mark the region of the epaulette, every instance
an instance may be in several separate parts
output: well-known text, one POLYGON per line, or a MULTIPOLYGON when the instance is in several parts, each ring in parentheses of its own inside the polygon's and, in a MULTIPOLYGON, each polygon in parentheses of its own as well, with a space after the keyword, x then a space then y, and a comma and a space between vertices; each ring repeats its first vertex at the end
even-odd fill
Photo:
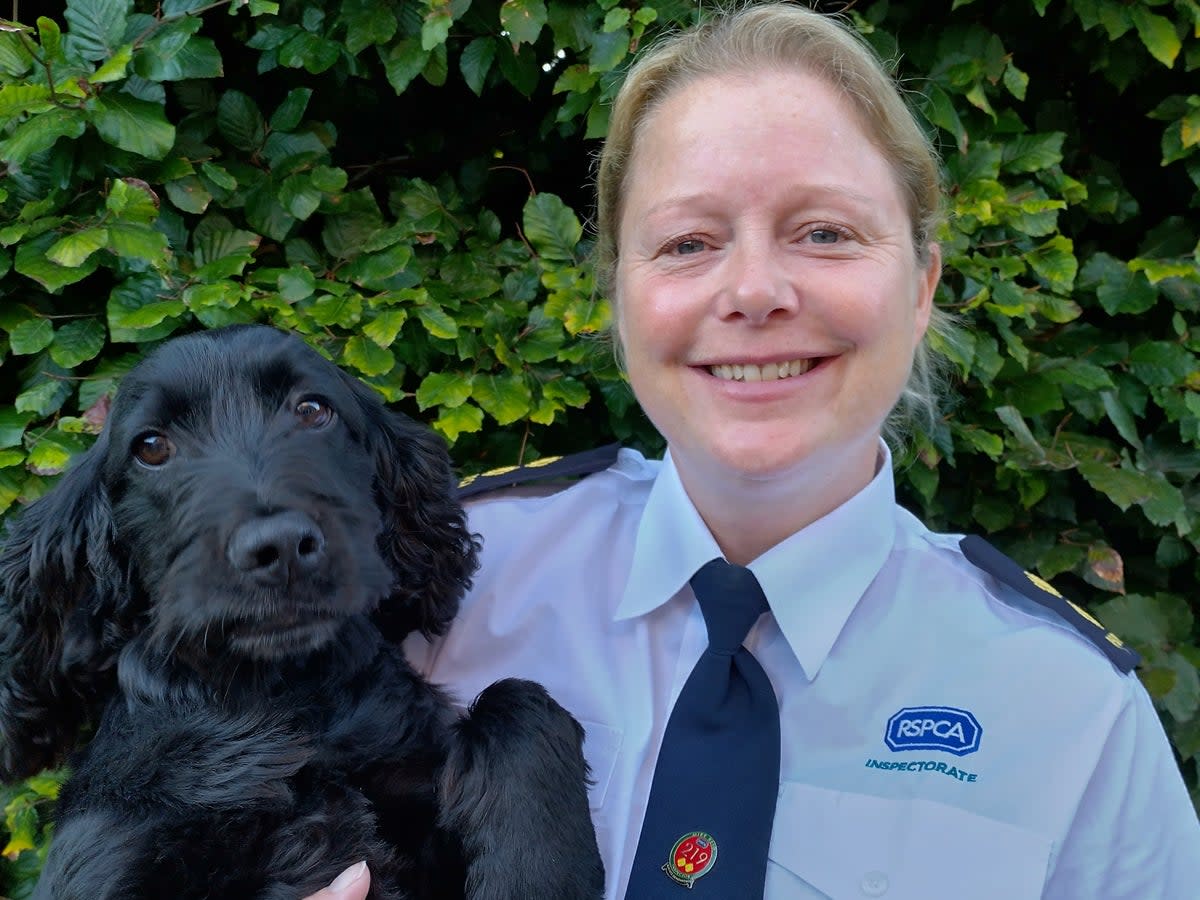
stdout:
POLYGON ((998 550, 981 537, 970 535, 960 540, 960 549, 967 560, 1034 602, 1052 611, 1063 621, 1102 651, 1119 671, 1126 674, 1141 662, 1139 654, 1125 644, 1082 607, 1066 598, 1049 583, 1025 569, 1018 563, 998 550))
POLYGON ((557 479, 575 478, 606 469, 616 461, 620 445, 616 443, 566 456, 542 458, 522 466, 509 466, 466 477, 459 484, 456 496, 460 500, 487 492, 533 482, 557 479))

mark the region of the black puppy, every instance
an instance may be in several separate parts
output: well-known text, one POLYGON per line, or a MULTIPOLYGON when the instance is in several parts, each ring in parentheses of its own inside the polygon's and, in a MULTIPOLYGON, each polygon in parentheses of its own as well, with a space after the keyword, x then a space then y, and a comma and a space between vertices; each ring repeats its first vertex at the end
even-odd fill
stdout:
POLYGON ((484 691, 461 721, 443 695, 410 668, 397 645, 413 629, 436 635, 451 621, 476 565, 476 544, 453 497, 452 471, 443 443, 428 430, 384 408, 374 394, 295 338, 266 327, 234 327, 170 340, 125 377, 101 437, 53 490, 19 517, 0 558, 0 777, 8 781, 63 761, 83 725, 96 727, 59 799, 55 840, 35 896, 60 900, 231 898, 295 900, 326 885, 345 866, 365 858, 374 872, 372 898, 572 899, 601 897, 604 879, 586 800, 580 726, 535 683, 507 679, 484 691))

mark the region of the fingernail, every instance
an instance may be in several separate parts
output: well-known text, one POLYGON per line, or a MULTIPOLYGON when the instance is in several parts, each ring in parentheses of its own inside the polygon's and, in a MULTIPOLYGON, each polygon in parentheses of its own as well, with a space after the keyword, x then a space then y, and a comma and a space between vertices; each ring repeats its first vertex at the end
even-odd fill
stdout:
POLYGON ((344 870, 331 884, 329 888, 335 891, 340 891, 347 888, 362 877, 366 869, 366 861, 361 861, 344 870))

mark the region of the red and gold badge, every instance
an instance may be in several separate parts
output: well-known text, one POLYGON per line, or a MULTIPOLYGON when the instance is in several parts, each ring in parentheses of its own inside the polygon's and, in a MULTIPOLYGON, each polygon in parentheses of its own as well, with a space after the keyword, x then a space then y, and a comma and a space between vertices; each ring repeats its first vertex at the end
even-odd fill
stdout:
POLYGON ((704 832, 696 831, 684 835, 674 844, 668 862, 662 868, 672 879, 690 889, 697 879, 711 871, 717 857, 717 844, 712 836, 704 832))

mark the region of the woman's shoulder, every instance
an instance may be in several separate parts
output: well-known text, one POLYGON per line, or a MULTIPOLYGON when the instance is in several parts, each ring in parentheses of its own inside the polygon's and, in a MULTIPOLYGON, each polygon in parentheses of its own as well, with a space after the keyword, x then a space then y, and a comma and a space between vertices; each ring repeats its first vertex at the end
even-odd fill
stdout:
POLYGON ((1092 655, 1102 655, 1118 673, 1130 674, 1140 661, 1139 655, 1082 605, 980 536, 933 532, 902 510, 905 527, 898 528, 896 550, 925 581, 943 583, 960 593, 972 594, 975 600, 1007 617, 1015 616, 1030 620, 1033 626, 1050 628, 1069 637, 1071 644, 1084 644, 1092 655))
POLYGON ((467 508, 472 520, 489 521, 507 515, 527 516, 548 507, 560 510, 579 507, 584 509, 610 500, 629 502, 644 498, 658 473, 662 462, 647 458, 637 450, 610 445, 570 455, 542 458, 526 465, 505 467, 468 477, 459 484, 458 496, 467 508))

